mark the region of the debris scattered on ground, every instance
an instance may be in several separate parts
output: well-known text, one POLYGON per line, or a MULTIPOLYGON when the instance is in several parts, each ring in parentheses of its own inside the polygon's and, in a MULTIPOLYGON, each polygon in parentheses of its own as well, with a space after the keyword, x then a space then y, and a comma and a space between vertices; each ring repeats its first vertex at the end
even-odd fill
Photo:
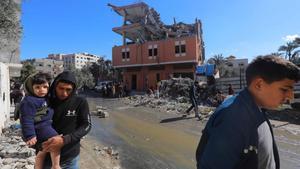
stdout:
POLYGON ((109 117, 109 115, 107 111, 106 112, 107 108, 100 106, 96 106, 96 115, 100 118, 105 118, 109 117))
MULTIPOLYGON (((123 99, 123 101, 127 104, 129 104, 135 106, 135 107, 140 106, 144 106, 157 109, 158 111, 163 112, 179 114, 183 114, 191 105, 188 101, 183 101, 183 97, 179 97, 175 100, 168 98, 158 98, 151 95, 135 95, 123 99)), ((198 106, 199 112, 201 112, 201 115, 205 118, 209 117, 215 109, 215 107, 201 106, 202 105, 198 106)), ((191 112, 192 113, 193 109, 191 112)))
MULTIPOLYGON (((175 113, 179 114, 183 114, 191 105, 189 95, 189 90, 191 85, 193 85, 193 81, 189 78, 172 78, 168 80, 162 80, 159 88, 161 92, 157 92, 153 94, 145 95, 136 95, 125 98, 122 100, 127 104, 133 105, 134 107, 140 106, 144 106, 157 109, 161 112, 175 113)), ((212 114, 215 109, 216 108, 208 105, 199 105, 198 107, 200 112, 204 119, 208 117, 212 114)))
POLYGON ((35 150, 31 148, 28 147, 24 142, 21 137, 21 131, 20 126, 18 123, 14 122, 9 122, 8 127, 3 129, 2 131, 2 135, 0 137, 0 168, 3 169, 34 169, 35 155, 35 150))
MULTIPOLYGON (((94 150, 96 154, 96 155, 100 155, 101 157, 99 158, 109 158, 113 161, 115 160, 119 160, 120 156, 119 158, 119 152, 113 149, 113 147, 102 147, 99 145, 94 145, 93 151, 94 150)), ((120 166, 115 166, 115 168, 120 168, 120 166)))

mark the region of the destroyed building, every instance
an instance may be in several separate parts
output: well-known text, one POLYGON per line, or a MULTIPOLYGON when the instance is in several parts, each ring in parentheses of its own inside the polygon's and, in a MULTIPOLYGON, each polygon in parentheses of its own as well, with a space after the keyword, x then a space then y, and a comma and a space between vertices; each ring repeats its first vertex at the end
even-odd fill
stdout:
POLYGON ((165 25, 160 19, 160 14, 145 3, 141 2, 125 6, 117 6, 110 4, 108 4, 116 13, 123 17, 123 25, 112 29, 115 32, 123 36, 123 45, 112 47, 112 61, 114 67, 122 70, 123 76, 123 80, 131 91, 132 90, 143 91, 151 87, 156 87, 157 83, 161 80, 169 79, 171 77, 190 77, 192 80, 194 77, 196 66, 202 63, 205 59, 204 52, 204 44, 202 36, 202 25, 200 19, 195 19, 195 24, 186 24, 182 22, 176 23, 175 19, 173 25, 165 25))

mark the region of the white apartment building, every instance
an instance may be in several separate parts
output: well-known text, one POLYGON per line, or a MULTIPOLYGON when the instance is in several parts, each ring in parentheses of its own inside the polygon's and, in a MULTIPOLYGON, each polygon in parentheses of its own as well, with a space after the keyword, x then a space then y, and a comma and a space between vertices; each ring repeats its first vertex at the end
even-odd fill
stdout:
POLYGON ((65 69, 69 69, 72 66, 76 68, 76 69, 80 69, 84 66, 88 64, 97 62, 100 58, 101 57, 92 54, 84 53, 76 53, 72 54, 52 54, 48 55, 48 58, 51 58, 57 60, 62 60, 65 69))
POLYGON ((225 66, 222 68, 225 70, 221 71, 227 75, 227 76, 232 77, 237 77, 241 75, 243 76, 245 75, 245 71, 248 65, 248 59, 242 59, 228 58, 226 61, 225 66))
POLYGON ((63 55, 65 54, 49 54, 48 57, 48 59, 59 60, 63 60, 63 55))
POLYGON ((33 63, 37 71, 43 72, 51 74, 52 77, 56 77, 59 73, 63 72, 64 68, 63 65, 64 65, 63 61, 59 60, 49 59, 41 58, 43 59, 35 59, 35 61, 33 63))

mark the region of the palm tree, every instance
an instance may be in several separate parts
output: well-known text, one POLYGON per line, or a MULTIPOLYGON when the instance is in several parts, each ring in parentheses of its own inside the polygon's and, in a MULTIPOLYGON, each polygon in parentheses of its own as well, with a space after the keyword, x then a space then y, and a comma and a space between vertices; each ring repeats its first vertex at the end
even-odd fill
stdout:
POLYGON ((222 54, 218 54, 214 55, 206 62, 210 64, 214 64, 216 65, 216 69, 219 70, 220 75, 223 76, 225 73, 226 75, 226 72, 224 68, 225 64, 226 64, 226 60, 223 56, 222 54))
POLYGON ((297 49, 299 49, 295 51, 294 52, 292 56, 292 62, 293 62, 298 65, 300 65, 300 48, 299 50, 300 47, 300 37, 298 37, 294 39, 293 44, 294 42, 297 47, 298 45, 297 49))
POLYGON ((217 54, 213 56, 206 62, 210 64, 215 64, 217 68, 218 68, 224 64, 226 60, 225 59, 222 54, 217 54))
POLYGON ((300 51, 299 50, 295 51, 294 50, 299 47, 300 47, 300 46, 299 42, 298 44, 296 43, 300 40, 296 39, 295 40, 291 42, 287 42, 287 44, 285 45, 280 46, 278 50, 278 51, 282 51, 285 52, 285 59, 289 58, 288 59, 288 60, 293 61, 297 55, 300 51))

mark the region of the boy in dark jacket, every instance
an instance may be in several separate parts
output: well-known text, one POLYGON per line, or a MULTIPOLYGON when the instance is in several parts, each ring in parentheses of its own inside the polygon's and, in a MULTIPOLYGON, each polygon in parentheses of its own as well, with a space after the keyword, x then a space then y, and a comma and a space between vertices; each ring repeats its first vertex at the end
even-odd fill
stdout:
MULTIPOLYGON (((45 97, 47 95, 51 78, 49 74, 43 73, 38 73, 30 76, 26 79, 25 83, 26 95, 20 104, 19 110, 21 115, 20 120, 22 128, 22 132, 23 138, 27 145, 32 146, 37 144, 38 145, 50 138, 58 135, 56 131, 52 127, 52 122, 53 110, 47 107, 47 101, 45 97)), ((43 163, 47 153, 39 150, 36 157, 35 166, 36 169, 43 169, 43 163)), ((60 169, 59 163, 60 157, 60 153, 58 149, 55 151, 51 152, 51 157, 53 169, 60 169)))
POLYGON ((271 125, 265 113, 266 109, 274 109, 288 100, 293 98, 293 91, 294 85, 299 79, 299 68, 292 63, 277 56, 269 55, 258 57, 252 61, 247 68, 246 73, 247 88, 246 88, 238 94, 227 99, 218 107, 207 123, 200 140, 196 153, 197 169, 280 169, 279 156, 271 125))
MULTIPOLYGON (((75 76, 72 72, 66 71, 58 75, 53 82, 50 88, 49 95, 50 93, 50 106, 54 109, 53 124, 54 129, 61 135, 49 139, 43 143, 43 151, 51 152, 61 148, 60 161, 61 167, 65 169, 75 169, 79 168, 80 139, 84 136, 90 131, 91 127, 91 122, 89 108, 87 100, 83 98, 76 95, 76 80, 75 76)), ((48 155, 46 159, 45 164, 43 169, 51 168, 51 163, 48 155)))

